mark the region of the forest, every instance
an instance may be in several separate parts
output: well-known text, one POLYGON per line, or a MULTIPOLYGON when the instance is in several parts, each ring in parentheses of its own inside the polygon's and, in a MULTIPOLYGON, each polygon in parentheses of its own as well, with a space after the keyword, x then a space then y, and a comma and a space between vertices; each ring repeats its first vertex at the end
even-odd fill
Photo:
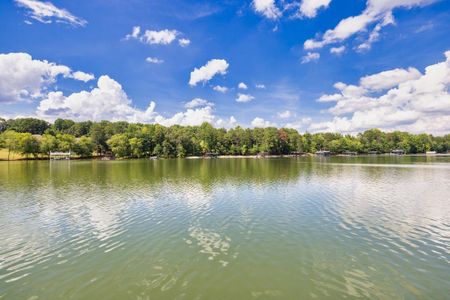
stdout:
POLYGON ((285 155, 293 153, 314 153, 319 150, 327 150, 334 154, 339 154, 350 151, 360 153, 376 152, 381 153, 388 153, 395 149, 401 149, 409 154, 422 153, 429 151, 444 153, 450 150, 450 134, 443 136, 434 136, 430 134, 413 134, 399 131, 385 132, 378 129, 371 129, 356 135, 344 135, 337 133, 308 133, 300 134, 296 129, 282 128, 248 128, 236 127, 231 129, 215 128, 206 122, 198 126, 182 126, 176 125, 168 127, 157 124, 141 124, 105 121, 97 122, 77 122, 65 119, 58 119, 52 124, 40 119, 24 118, 6 120, 0 118, 0 149, 6 149, 9 157, 9 153, 19 153, 27 158, 46 157, 52 151, 72 152, 81 157, 91 157, 110 153, 119 158, 138 158, 154 156, 169 158, 204 155, 207 153, 219 155, 254 155, 262 152, 274 155, 285 155))

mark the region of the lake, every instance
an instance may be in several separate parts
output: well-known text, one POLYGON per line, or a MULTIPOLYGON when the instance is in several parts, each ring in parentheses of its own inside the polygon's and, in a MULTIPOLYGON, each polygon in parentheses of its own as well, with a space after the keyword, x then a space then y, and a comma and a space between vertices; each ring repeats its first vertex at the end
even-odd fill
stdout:
POLYGON ((369 298, 380 299, 450 299, 450 157, 332 157, 328 158, 218 159, 194 160, 58 161, 0 162, 0 299, 313 299, 369 298))

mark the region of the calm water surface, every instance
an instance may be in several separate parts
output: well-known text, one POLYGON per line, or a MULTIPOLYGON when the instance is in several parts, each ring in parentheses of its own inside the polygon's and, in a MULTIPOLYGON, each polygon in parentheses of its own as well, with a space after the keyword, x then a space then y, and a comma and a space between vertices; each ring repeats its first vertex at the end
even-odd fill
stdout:
POLYGON ((250 159, 97 161, 23 162, 0 162, 0 299, 311 299, 373 298, 378 299, 450 299, 450 158, 402 157, 300 159, 250 159))

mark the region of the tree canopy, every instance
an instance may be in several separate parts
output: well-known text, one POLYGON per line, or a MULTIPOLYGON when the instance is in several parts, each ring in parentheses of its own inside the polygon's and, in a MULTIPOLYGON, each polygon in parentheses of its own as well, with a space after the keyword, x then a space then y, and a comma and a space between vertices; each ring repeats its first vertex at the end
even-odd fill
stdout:
POLYGON ((306 152, 313 153, 319 150, 328 150, 337 154, 349 151, 361 153, 366 153, 374 151, 381 153, 390 152, 394 149, 400 149, 408 153, 423 153, 427 151, 445 152, 450 150, 450 134, 439 137, 428 134, 413 134, 398 131, 390 132, 384 132, 378 129, 371 129, 357 135, 344 135, 337 133, 308 133, 300 134, 297 130, 286 128, 248 128, 236 127, 231 129, 215 128, 206 122, 198 126, 182 126, 176 125, 168 127, 157 124, 138 124, 123 122, 111 122, 107 121, 95 122, 75 122, 71 120, 58 119, 52 124, 36 119, 26 118, 24 119, 6 120, 0 119, 0 147, 27 155, 46 155, 51 151, 71 151, 83 157, 91 157, 94 153, 101 154, 110 151, 117 157, 146 157, 154 155, 165 157, 175 157, 196 156, 208 153, 214 153, 220 155, 253 155, 262 152, 270 154, 289 154, 295 152, 306 152))

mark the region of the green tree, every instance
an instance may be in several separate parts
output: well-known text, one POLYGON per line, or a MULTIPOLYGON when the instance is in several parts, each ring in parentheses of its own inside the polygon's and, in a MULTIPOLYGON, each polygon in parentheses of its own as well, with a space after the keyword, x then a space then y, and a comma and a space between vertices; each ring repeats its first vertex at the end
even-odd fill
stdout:
POLYGON ((76 141, 73 148, 74 153, 75 153, 81 157, 91 157, 93 153, 94 149, 94 145, 91 138, 86 136, 83 136, 76 140, 76 141))
POLYGON ((144 156, 144 152, 143 141, 141 138, 134 137, 130 139, 129 138, 129 143, 131 155, 134 157, 140 158, 140 157, 144 156))
POLYGON ((184 158, 186 156, 186 152, 182 144, 178 144, 176 148, 177 156, 179 158, 184 158))
POLYGON ((8 123, 5 119, 1 118, 0 119, 0 134, 8 129, 8 123))
POLYGON ((130 147, 129 143, 128 136, 124 134, 114 134, 107 142, 107 143, 114 155, 118 157, 129 157, 131 153, 130 151, 130 147))
POLYGON ((96 123, 91 126, 90 135, 96 151, 101 154, 109 149, 107 142, 108 138, 106 133, 105 130, 105 126, 109 123, 105 122, 100 122, 102 123, 96 123))
POLYGON ((54 135, 46 134, 45 134, 41 137, 40 142, 40 153, 45 154, 49 156, 50 154, 50 152, 57 150, 58 145, 56 137, 52 136, 54 135))
POLYGON ((57 134, 56 138, 57 140, 58 149, 59 151, 68 152, 73 150, 75 145, 76 141, 75 137, 69 134, 57 134))
POLYGON ((43 134, 48 127, 50 126, 48 122, 39 119, 31 118, 20 118, 16 119, 8 120, 8 125, 7 127, 11 130, 13 130, 20 133, 43 134))
POLYGON ((53 126, 52 126, 57 133, 69 133, 69 131, 71 128, 71 127, 75 125, 75 122, 71 120, 58 118, 54 123, 53 126))
POLYGON ((7 149, 8 149, 8 161, 10 160, 10 156, 11 152, 15 152, 19 150, 20 138, 20 134, 12 130, 6 130, 2 135, 3 146, 7 149))
POLYGON ((158 157, 162 155, 163 153, 163 149, 161 145, 159 144, 157 144, 154 149, 153 151, 153 155, 158 156, 158 157))
POLYGON ((78 138, 85 135, 88 135, 90 131, 93 124, 91 121, 84 121, 86 122, 81 122, 73 124, 68 130, 67 130, 69 134, 73 135, 78 138))
POLYGON ((19 133, 18 136, 19 140, 18 151, 22 154, 26 156, 28 159, 28 155, 32 155, 35 157, 37 157, 40 151, 40 147, 39 142, 36 137, 35 137, 30 133, 19 133))

